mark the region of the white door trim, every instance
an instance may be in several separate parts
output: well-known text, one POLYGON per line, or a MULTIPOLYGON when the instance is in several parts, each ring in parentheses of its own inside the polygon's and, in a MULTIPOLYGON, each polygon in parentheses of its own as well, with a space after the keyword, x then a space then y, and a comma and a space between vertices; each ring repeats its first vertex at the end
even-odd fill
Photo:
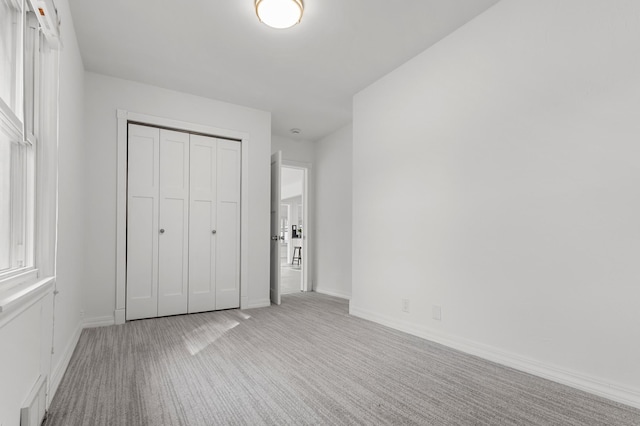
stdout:
POLYGON ((303 245, 302 252, 305 257, 303 263, 303 291, 313 291, 312 270, 313 272, 313 244, 309 244, 309 241, 313 241, 313 230, 314 224, 310 212, 314 211, 314 206, 309 205, 313 197, 310 193, 312 186, 312 172, 311 174, 312 167, 311 163, 289 160, 282 158, 282 166, 289 168, 299 169, 304 172, 303 205, 303 221, 304 225, 303 232, 303 245))
POLYGON ((248 249, 249 245, 248 218, 249 151, 250 140, 247 132, 233 130, 192 123, 119 109, 116 111, 117 123, 117 181, 116 244, 116 308, 114 314, 115 324, 123 324, 125 320, 126 298, 126 233, 127 157, 127 128, 128 122, 133 122, 195 133, 199 133, 221 138, 233 139, 241 142, 241 232, 240 277, 240 305, 241 309, 249 308, 248 291, 248 249))

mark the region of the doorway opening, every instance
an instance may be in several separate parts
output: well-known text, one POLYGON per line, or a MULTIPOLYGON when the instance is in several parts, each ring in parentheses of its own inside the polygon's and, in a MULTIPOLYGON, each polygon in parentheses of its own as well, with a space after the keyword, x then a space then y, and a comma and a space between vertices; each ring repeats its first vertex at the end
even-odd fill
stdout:
POLYGON ((304 247, 306 224, 304 219, 305 207, 304 203, 305 197, 305 169, 286 166, 281 167, 281 192, 279 218, 280 230, 279 248, 280 262, 280 294, 289 294, 304 291, 304 274, 307 254, 304 247))
POLYGON ((282 152, 278 151, 271 156, 271 177, 270 228, 271 232, 270 267, 270 297, 272 305, 280 305, 282 291, 290 293, 304 291, 312 291, 312 281, 311 277, 312 263, 309 248, 310 212, 311 208, 309 187, 311 165, 282 159, 282 152), (286 277, 284 287, 281 281, 282 274, 286 277))

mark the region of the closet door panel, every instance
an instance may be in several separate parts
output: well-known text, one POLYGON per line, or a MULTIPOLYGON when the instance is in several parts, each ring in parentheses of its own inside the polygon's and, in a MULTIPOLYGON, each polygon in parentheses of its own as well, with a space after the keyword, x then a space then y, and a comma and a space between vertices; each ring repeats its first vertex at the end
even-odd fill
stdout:
POLYGON ((188 284, 189 198, 189 135, 185 133, 166 130, 160 130, 160 180, 159 225, 160 229, 159 244, 158 312, 159 316, 187 313, 188 289, 188 284))
POLYGON ((126 319, 130 320, 157 316, 158 296, 157 290, 158 282, 158 219, 159 187, 159 130, 154 128, 129 124, 128 147, 127 210, 127 224, 126 319))
POLYGON ((216 221, 216 182, 217 142, 214 138, 197 135, 191 135, 190 150, 191 159, 190 172, 190 210, 189 249, 190 253, 189 262, 189 298, 188 309, 189 313, 208 311, 216 309, 215 276, 216 267, 215 262, 217 236, 216 221))
POLYGON ((218 222, 216 264, 216 309, 226 309, 239 307, 240 289, 240 192, 241 153, 239 142, 218 139, 217 180, 218 195, 217 204, 218 222))
POLYGON ((220 229, 218 236, 218 244, 220 248, 217 254, 216 259, 217 268, 216 269, 216 309, 227 309, 239 307, 239 234, 238 236, 239 225, 238 221, 239 215, 238 204, 230 202, 221 202, 218 210, 220 229))
POLYGON ((154 247, 157 240, 157 228, 154 229, 154 220, 148 220, 157 216, 156 200, 150 197, 130 197, 128 221, 130 225, 128 235, 129 239, 128 252, 128 294, 131 302, 152 299, 156 293, 154 288, 157 283, 157 272, 156 267, 157 263, 153 258, 155 252, 157 255, 157 247, 154 247))

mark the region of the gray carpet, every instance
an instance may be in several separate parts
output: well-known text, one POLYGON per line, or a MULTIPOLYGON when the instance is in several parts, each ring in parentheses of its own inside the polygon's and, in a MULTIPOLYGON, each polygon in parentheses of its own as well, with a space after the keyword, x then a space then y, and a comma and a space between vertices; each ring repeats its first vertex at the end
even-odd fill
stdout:
POLYGON ((348 302, 314 293, 303 293, 284 297, 282 306, 243 311, 237 310, 136 321, 124 325, 84 330, 58 391, 51 405, 47 425, 306 425, 386 425, 640 425, 640 411, 542 379, 538 378, 408 335, 348 315, 348 302))

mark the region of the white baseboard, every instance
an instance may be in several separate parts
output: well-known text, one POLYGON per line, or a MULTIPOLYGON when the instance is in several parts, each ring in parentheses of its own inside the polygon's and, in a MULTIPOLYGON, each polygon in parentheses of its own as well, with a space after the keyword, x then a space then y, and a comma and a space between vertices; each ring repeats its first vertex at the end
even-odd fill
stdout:
POLYGON ((83 321, 82 328, 93 328, 114 325, 115 321, 113 316, 104 316, 102 317, 87 318, 83 321))
POLYGON ((351 299, 351 295, 344 293, 327 289, 321 287, 319 288, 315 288, 314 291, 318 293, 339 298, 349 300, 351 299))
POLYGON ((270 299, 261 299, 263 300, 252 301, 249 303, 247 309, 252 309, 257 308, 268 307, 272 304, 271 303, 270 299))
POLYGON ((640 389, 633 389, 615 384, 606 382, 588 375, 544 363, 487 345, 455 336, 447 335, 432 329, 383 315, 355 306, 351 302, 349 313, 354 316, 375 322, 461 351, 476 356, 540 377, 578 389, 621 403, 638 408, 640 408, 640 389))
POLYGON ((70 340, 65 348, 59 363, 52 370, 48 393, 47 407, 53 399, 71 359, 71 357, 77 345, 83 328, 81 324, 79 324, 70 340))

